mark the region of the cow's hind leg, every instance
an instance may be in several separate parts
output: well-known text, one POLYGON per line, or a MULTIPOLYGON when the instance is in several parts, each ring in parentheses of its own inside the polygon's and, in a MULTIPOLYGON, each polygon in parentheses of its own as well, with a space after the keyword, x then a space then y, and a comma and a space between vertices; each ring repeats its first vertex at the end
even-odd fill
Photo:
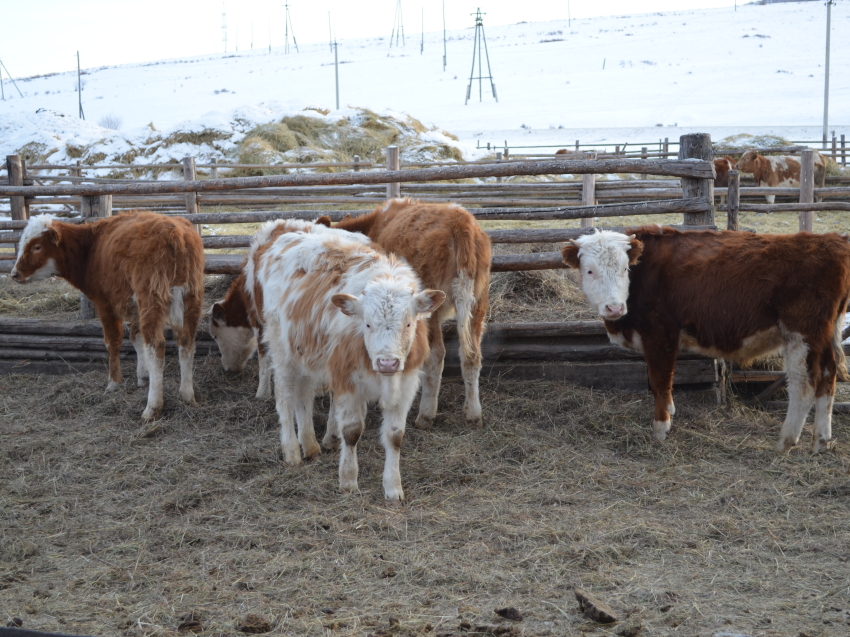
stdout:
POLYGON ((809 356, 809 348, 800 334, 792 334, 785 342, 785 366, 789 403, 785 420, 781 429, 777 450, 783 454, 798 443, 806 418, 815 400, 815 393, 810 376, 810 370, 807 360, 809 356))
MULTIPOLYGON (((812 438, 812 453, 817 453, 827 450, 832 436, 832 413, 834 401, 837 371, 835 357, 831 348, 821 357, 821 373, 816 375, 818 380, 815 392, 815 426, 812 438)), ((841 322, 843 326, 843 316, 841 322)))
POLYGON ((295 420, 296 402, 300 397, 295 371, 288 368, 285 362, 280 363, 273 358, 276 407, 279 417, 280 425, 280 440, 282 453, 284 460, 287 464, 295 466, 301 464, 301 453, 295 431, 295 420))
POLYGON ((148 399, 146 407, 142 414, 142 420, 147 423, 159 416, 163 403, 163 381, 165 346, 164 330, 165 316, 170 299, 162 298, 158 294, 137 292, 140 328, 149 376, 149 384, 148 399))
POLYGON ((336 415, 335 403, 332 392, 329 392, 330 403, 325 433, 321 445, 325 450, 336 450, 339 446, 340 435, 336 415))
POLYGON ((195 353, 195 336, 202 309, 202 294, 197 294, 190 290, 184 293, 182 288, 173 288, 172 307, 172 327, 174 334, 178 339, 178 353, 181 376, 179 394, 181 401, 188 405, 193 406, 197 405, 194 394, 193 374, 195 353), (181 308, 180 323, 175 325, 181 308), (182 303, 177 299, 182 296, 182 303))
POLYGON ((671 417, 675 411, 672 396, 672 392, 677 352, 675 348, 671 349, 661 346, 650 349, 648 344, 645 344, 645 355, 648 368, 649 383, 654 397, 653 437, 659 441, 664 441, 671 427, 671 417))
POLYGON ((122 384, 122 376, 119 355, 123 340, 123 327, 122 322, 113 309, 108 303, 96 304, 96 310, 101 322, 109 358, 109 379, 106 392, 112 392, 122 384))
POLYGON ((339 395, 335 393, 333 398, 336 419, 342 440, 341 445, 339 472, 339 482, 340 490, 346 492, 353 492, 358 490, 358 473, 357 444, 364 429, 364 414, 361 400, 353 393, 339 395))
POLYGON ((432 429, 438 406, 438 397, 444 364, 445 350, 439 316, 436 312, 429 320, 429 330, 430 354, 424 365, 424 371, 418 416, 414 424, 416 429, 428 430, 432 429))
POLYGON ((296 390, 298 395, 295 410, 295 416, 298 429, 298 439, 305 458, 311 458, 321 453, 321 448, 316 438, 313 420, 313 410, 315 395, 315 389, 312 383, 304 376, 296 379, 297 386, 296 390))

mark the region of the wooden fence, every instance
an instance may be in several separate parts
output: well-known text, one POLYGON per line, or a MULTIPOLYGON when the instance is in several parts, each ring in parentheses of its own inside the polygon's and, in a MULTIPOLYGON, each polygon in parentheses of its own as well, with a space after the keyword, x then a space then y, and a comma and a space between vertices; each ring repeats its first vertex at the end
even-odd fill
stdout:
MULTIPOLYGON (((0 197, 11 197, 14 220, 0 222, 0 241, 16 242, 26 221, 28 207, 48 198, 64 197, 81 208, 82 218, 68 220, 76 223, 111 214, 114 199, 133 196, 142 202, 165 196, 185 198, 181 214, 196 224, 253 223, 281 217, 313 218, 326 213, 336 220, 345 214, 366 213, 371 207, 341 212, 312 208, 284 211, 196 212, 210 194, 269 193, 273 202, 294 191, 329 197, 332 192, 371 192, 376 202, 399 194, 395 186, 403 185, 403 193, 421 197, 427 191, 448 195, 446 199, 461 200, 479 220, 548 220, 583 219, 582 228, 501 229, 487 231, 493 243, 559 243, 592 231, 594 218, 681 213, 684 228, 714 228, 715 203, 714 172, 708 135, 682 136, 679 160, 613 158, 549 159, 542 161, 482 163, 401 170, 393 157, 394 170, 342 172, 160 182, 125 182, 24 185, 21 170, 8 186, 0 185, 0 197), (457 184, 447 184, 445 180, 555 174, 583 174, 582 184, 461 184, 474 194, 490 187, 488 204, 474 207, 456 195, 457 184), (667 197, 659 200, 595 204, 610 182, 596 182, 595 175, 626 173, 680 178, 680 182, 651 180, 631 184, 629 196, 647 194, 667 197), (536 200, 550 186, 556 200, 568 192, 580 205, 552 205, 551 199, 536 200)), ((608 343, 601 321, 489 326, 484 344, 485 372, 524 378, 562 379, 598 387, 647 388, 645 366, 640 356, 608 343)), ((0 372, 77 370, 106 364, 99 324, 66 325, 16 319, 0 319, 0 372)), ((719 388, 725 368, 720 362, 697 357, 682 357, 675 383, 719 388)), ((496 254, 492 262, 492 272, 564 268, 558 251, 527 254, 496 254)), ((823 196, 850 195, 850 188, 813 189, 804 178, 804 187, 783 193, 801 200, 789 206, 801 211, 801 225, 812 210, 850 209, 846 202, 812 203, 815 193, 823 196)), ((776 209, 790 204, 741 204, 740 178, 734 171, 726 194, 731 228, 737 211, 776 209)), ((205 270, 211 274, 232 274, 238 271, 244 256, 207 254, 205 270)), ((206 249, 248 247, 250 235, 203 236, 206 249)), ((207 336, 201 335, 197 354, 204 355, 214 351, 207 336)), ((813 152, 803 152, 804 175, 813 174, 813 152)), ((736 380, 776 378, 777 373, 763 372, 756 376, 738 373, 736 380)), ((458 361, 447 355, 446 376, 459 373, 458 361)), ((9 271, 13 262, 0 260, 0 271, 9 271)), ((765 189, 749 189, 762 196, 765 189)), ((126 354, 133 351, 127 342, 126 354)))

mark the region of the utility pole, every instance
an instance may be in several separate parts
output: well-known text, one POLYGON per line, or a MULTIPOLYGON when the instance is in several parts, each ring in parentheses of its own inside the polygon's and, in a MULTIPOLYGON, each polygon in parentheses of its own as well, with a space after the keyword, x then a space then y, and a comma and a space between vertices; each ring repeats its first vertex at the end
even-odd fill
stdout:
POLYGON ((78 80, 78 95, 79 115, 80 119, 85 119, 81 98, 81 75, 80 64, 79 51, 77 51, 78 80))
MULTIPOLYGON (((8 69, 0 59, 0 68, 5 69, 6 73, 9 78, 9 80, 15 88, 21 97, 23 98, 23 95, 8 69)), ((2 88, 2 82, 0 82, 0 88, 2 88)), ((3 97, 4 102, 6 97, 3 97)))
POLYGON ((226 54, 227 50, 227 32, 226 19, 225 4, 226 3, 222 2, 222 36, 223 50, 226 54))
POLYGON ((567 0, 568 10, 568 28, 571 28, 571 19, 570 4, 570 0, 567 0))
POLYGON ((253 18, 251 21, 251 33, 250 46, 250 50, 253 50, 254 30, 253 32, 253 18))
POLYGON ((483 101, 483 96, 482 79, 489 79, 493 96, 498 103, 498 98, 492 76, 483 25, 483 14, 478 7, 476 14, 470 14, 475 16, 475 28, 473 57, 471 73, 468 87, 467 88, 465 105, 467 104, 470 96, 473 80, 478 78, 479 82, 479 95, 480 101, 483 101), (482 48, 486 57, 486 61, 488 66, 488 76, 483 76, 482 55, 482 48), (474 78, 474 72, 476 60, 476 50, 479 69, 479 76, 474 78))
POLYGON ((405 46, 404 29, 403 24, 401 0, 397 0, 396 8, 394 18, 393 29, 391 33, 390 44, 391 49, 393 45, 393 38, 395 38, 395 44, 398 46, 399 35, 401 38, 402 46, 405 46))
POLYGON ((299 52, 293 28, 291 22, 291 18, 289 8, 289 4, 285 2, 285 47, 284 52, 288 54, 289 52, 289 31, 292 30, 292 36, 293 42, 297 52, 299 52))
POLYGON ((445 0, 442 1, 443 25, 443 42, 444 46, 443 65, 443 70, 446 70, 447 61, 446 38, 445 8, 445 0))
POLYGON ((826 37, 825 70, 824 105, 822 140, 823 140, 823 149, 826 150, 827 146, 828 110, 830 63, 830 43, 831 21, 831 7, 835 0, 827 0, 826 4, 827 8, 826 37))
POLYGON ((333 40, 331 24, 331 15, 329 10, 328 14, 329 34, 329 47, 332 53, 333 49, 333 40))
POLYGON ((333 43, 335 62, 334 60, 335 70, 335 76, 336 98, 336 109, 339 110, 339 91, 338 58, 338 45, 335 39, 333 43))
POLYGON ((420 49, 420 55, 422 55, 424 51, 424 6, 422 9, 422 31, 420 49))
POLYGON ((5 101, 5 94, 3 85, 2 72, 2 67, 0 67, 0 98, 2 98, 2 101, 5 101))

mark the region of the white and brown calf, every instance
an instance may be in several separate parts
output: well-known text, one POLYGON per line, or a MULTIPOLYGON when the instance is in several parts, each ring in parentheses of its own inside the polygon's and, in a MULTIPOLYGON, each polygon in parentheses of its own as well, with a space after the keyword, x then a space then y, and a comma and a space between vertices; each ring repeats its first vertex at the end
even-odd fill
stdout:
POLYGON ((377 400, 383 412, 381 438, 386 454, 383 483, 387 500, 400 501, 404 498, 399 469, 400 451, 407 415, 420 384, 420 371, 429 354, 426 318, 444 302, 445 294, 438 290, 422 290, 418 277, 404 261, 378 253, 362 241, 338 232, 284 233, 250 253, 245 269, 247 286, 255 299, 262 298, 263 342, 267 345, 273 369, 276 403, 281 425, 281 445, 285 462, 295 465, 301 463, 301 449, 307 458, 321 452, 313 428, 312 413, 314 396, 328 386, 332 390, 335 425, 329 424, 329 434, 334 426, 341 438, 339 477, 342 491, 356 491, 358 470, 356 446, 364 428, 365 404, 377 400), (297 440, 293 423, 298 422, 297 440))

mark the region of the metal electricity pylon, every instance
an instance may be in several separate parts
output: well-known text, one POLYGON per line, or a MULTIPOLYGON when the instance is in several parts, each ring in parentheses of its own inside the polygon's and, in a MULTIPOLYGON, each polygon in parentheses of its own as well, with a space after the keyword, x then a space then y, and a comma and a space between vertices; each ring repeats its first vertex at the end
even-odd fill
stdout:
POLYGON ((289 53, 289 37, 290 29, 292 32, 292 39, 297 52, 299 52, 294 32, 294 28, 292 26, 290 13, 289 8, 289 4, 285 2, 285 44, 284 53, 289 53))
POLYGON ((403 24, 401 0, 397 0, 396 8, 394 18, 393 28, 390 39, 390 48, 392 48, 394 38, 395 40, 395 45, 398 46, 399 36, 401 39, 402 46, 405 46, 404 29, 403 24))
POLYGON ((478 78, 479 82, 479 101, 483 101, 483 87, 482 83, 483 79, 489 79, 493 96, 498 103, 498 98, 490 67, 489 56, 487 49, 486 40, 483 24, 483 14, 478 7, 476 14, 470 14, 475 16, 475 27, 473 57, 471 73, 469 83, 467 88, 465 106, 469 101, 473 80, 478 78), (483 76, 482 53, 482 48, 486 59, 488 76, 483 76), (477 78, 474 74, 475 70, 476 58, 478 62, 479 74, 477 78))

